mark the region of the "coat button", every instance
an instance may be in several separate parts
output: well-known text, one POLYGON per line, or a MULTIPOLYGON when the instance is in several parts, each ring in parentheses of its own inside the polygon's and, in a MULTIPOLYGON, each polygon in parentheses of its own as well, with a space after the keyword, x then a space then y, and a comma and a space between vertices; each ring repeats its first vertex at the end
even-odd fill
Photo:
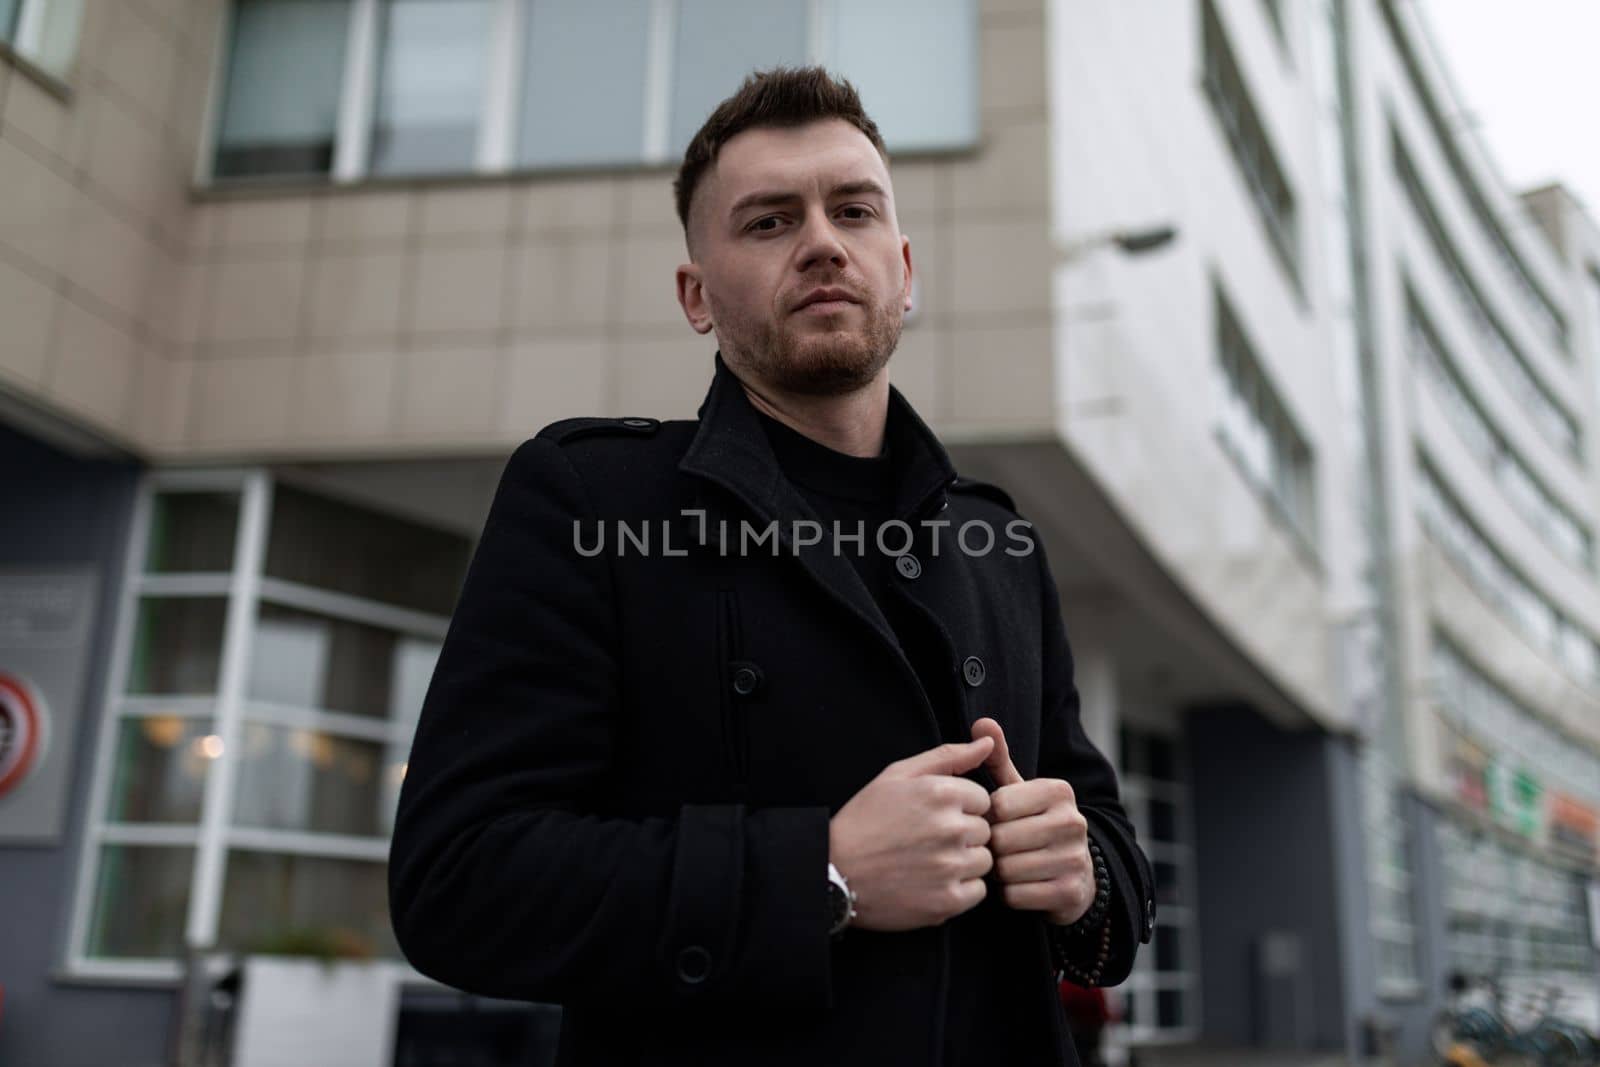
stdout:
POLYGON ((710 972, 711 960, 709 952, 701 946, 693 945, 683 948, 677 955, 678 978, 689 984, 698 984, 704 981, 710 972))
POLYGON ((981 659, 975 656, 969 656, 964 661, 962 665, 963 676, 968 685, 975 688, 982 685, 986 677, 986 669, 981 659))
POLYGON ((647 428, 652 425, 652 421, 648 419, 638 418, 625 418, 621 420, 623 425, 633 428, 647 428))
POLYGON ((908 553, 896 558, 896 569, 901 576, 907 579, 915 579, 919 577, 922 570, 921 565, 915 556, 908 553))
POLYGON ((759 668, 752 664, 741 664, 735 667, 732 677, 732 686, 735 693, 741 696, 748 696, 755 692, 762 680, 759 668))

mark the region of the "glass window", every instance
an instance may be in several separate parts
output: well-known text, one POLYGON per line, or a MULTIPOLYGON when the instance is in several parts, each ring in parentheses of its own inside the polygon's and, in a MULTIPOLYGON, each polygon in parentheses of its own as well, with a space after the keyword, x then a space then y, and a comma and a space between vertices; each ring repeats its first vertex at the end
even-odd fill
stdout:
POLYGON ((118 958, 154 958, 181 955, 193 864, 193 848, 107 845, 101 850, 93 921, 87 950, 91 956, 118 958))
POLYGON ((469 559, 470 546, 461 536, 412 523, 366 508, 281 485, 275 487, 265 566, 266 576, 441 616, 451 615, 469 559))
POLYGON ((1298 228, 1295 199, 1248 90, 1212 0, 1203 0, 1203 26, 1204 82, 1219 117, 1249 193, 1265 225, 1271 244, 1295 286, 1299 287, 1298 228))
POLYGON ((968 145, 978 140, 978 102, 976 89, 978 25, 975 5, 969 0, 925 0, 915 7, 916 47, 902 47, 909 13, 904 0, 855 0, 835 6, 829 44, 829 67, 853 83, 887 143, 899 151, 968 145))
POLYGON ((1182 756, 1177 739, 1124 724, 1120 728, 1121 775, 1127 812, 1151 859, 1158 906, 1153 948, 1136 956, 1133 972, 1125 984, 1125 1039, 1135 1042, 1192 1038, 1192 1006, 1183 1003, 1191 996, 1198 973, 1198 954, 1192 905, 1188 892, 1194 853, 1181 809, 1187 795, 1182 772, 1182 756))
POLYGON ((147 573, 198 572, 221 573, 232 570, 235 539, 239 518, 239 496, 231 492, 176 492, 161 494, 154 498, 145 567, 147 573))
POLYGON ((76 52, 84 0, 0 0, 0 40, 9 43, 15 51, 43 70, 59 78, 67 75, 76 52))
POLYGON ((680 0, 673 69, 670 152, 680 158, 692 137, 719 102, 734 92, 750 72, 778 65, 805 65, 808 52, 808 5, 787 0, 680 0))
POLYGON ((140 602, 126 692, 130 694, 211 694, 217 690, 226 605, 226 599, 215 597, 146 597, 140 602))
POLYGON ((393 805, 399 795, 390 788, 389 747, 381 743, 347 738, 324 732, 247 722, 243 731, 234 817, 239 826, 365 836, 383 836, 392 825, 393 805))
POLYGON ((473 169, 485 96, 485 83, 493 10, 489 0, 388 0, 384 7, 370 165, 375 174, 458 172, 473 169))
POLYGON ((234 849, 228 852, 218 944, 225 948, 240 949, 288 934, 313 931, 352 940, 379 956, 401 959, 388 918, 385 866, 382 862, 329 858, 234 849))
POLYGON ((633 0, 539 0, 531 4, 525 18, 524 61, 518 161, 530 167, 638 162, 643 151, 650 6, 633 0), (582 108, 572 106, 574 100, 582 100, 582 108))
MULTIPOLYGON (((171 958, 180 953, 194 868, 194 848, 125 844, 131 834, 197 825, 211 767, 229 759, 235 777, 224 834, 275 832, 282 836, 271 849, 252 836, 249 849, 227 854, 219 937, 226 946, 311 931, 358 940, 380 954, 399 958, 388 929, 382 843, 390 834, 414 728, 441 646, 440 625, 395 611, 393 605, 443 617, 450 612, 472 549, 469 539, 340 500, 277 485, 262 476, 247 478, 244 494, 158 490, 148 508, 146 573, 130 576, 135 584, 151 582, 148 572, 215 573, 228 579, 240 515, 260 515, 269 548, 263 567, 270 577, 337 594, 315 612, 281 603, 287 596, 310 595, 263 577, 257 610, 245 621, 248 670, 224 692, 218 692, 228 596, 143 596, 135 602, 126 678, 113 680, 128 694, 112 726, 105 807, 90 827, 97 839, 83 884, 92 915, 75 950, 90 958, 171 958), (313 856, 341 838, 367 838, 371 855, 326 860, 313 856), (260 510, 241 506, 249 493, 260 493, 260 510)), ((226 849, 208 838, 200 847, 226 849)))
POLYGON ((1218 358, 1214 369, 1226 379, 1226 391, 1232 398, 1218 415, 1223 439, 1255 488, 1268 498, 1308 544, 1316 543, 1313 465, 1312 454, 1270 384, 1234 313, 1219 287, 1215 289, 1218 358))
POLYGON ((233 33, 214 171, 218 177, 326 174, 331 170, 339 115, 346 41, 350 19, 350 0, 239 0, 233 10, 233 33))
POLYGON ((253 700, 299 708, 335 711, 405 722, 415 718, 440 647, 436 640, 404 636, 391 630, 264 603, 254 635, 247 695, 253 700))
POLYGON ((198 823, 206 774, 216 752, 211 719, 184 719, 172 714, 123 719, 120 724, 108 821, 122 823, 198 823))
POLYGON ((1453 284, 1460 299, 1475 324, 1479 338, 1500 373, 1529 412, 1533 422, 1550 441, 1576 459, 1582 459, 1582 439, 1576 420, 1556 400, 1553 393, 1533 375, 1523 355, 1512 345, 1500 323, 1488 309, 1475 282, 1467 274, 1453 241, 1447 234, 1397 129, 1390 127, 1391 153, 1395 170, 1414 214, 1427 236, 1434 253, 1453 284))

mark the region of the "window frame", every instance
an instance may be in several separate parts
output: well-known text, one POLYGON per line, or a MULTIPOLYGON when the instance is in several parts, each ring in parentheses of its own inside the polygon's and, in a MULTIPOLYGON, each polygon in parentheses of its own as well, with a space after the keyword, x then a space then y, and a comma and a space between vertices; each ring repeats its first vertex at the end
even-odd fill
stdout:
POLYGON ((64 98, 70 95, 68 82, 78 57, 85 8, 80 0, 64 0, 75 7, 70 11, 73 22, 71 47, 58 69, 49 65, 41 54, 47 22, 46 16, 52 5, 61 4, 63 0, 19 0, 11 27, 0 26, 0 60, 9 60, 19 69, 42 83, 47 89, 64 98))
MULTIPOLYGON (((372 132, 382 47, 382 7, 386 0, 350 0, 349 25, 336 114, 333 160, 327 173, 217 176, 215 166, 225 105, 236 0, 229 0, 221 17, 204 128, 195 169, 195 183, 208 188, 238 188, 256 185, 321 184, 344 186, 368 183, 443 181, 521 173, 658 168, 677 162, 671 146, 671 110, 679 0, 648 0, 649 42, 645 60, 642 138, 638 157, 625 163, 527 164, 518 159, 518 143, 524 76, 524 31, 528 0, 491 0, 493 32, 485 56, 487 70, 477 143, 470 164, 423 173, 376 174, 371 167, 372 132)), ((843 0, 805 0, 807 28, 805 43, 807 62, 828 65, 830 33, 843 0)), ((981 84, 974 66, 974 112, 981 127, 981 84)), ((949 145, 950 151, 968 150, 978 143, 949 145)), ((977 10, 973 6, 972 31, 977 32, 977 10)), ((970 44, 976 52, 979 42, 975 36, 970 44)))
MULTIPOLYGON (((351 740, 389 745, 410 744, 413 722, 317 708, 290 707, 251 698, 247 690, 252 643, 263 603, 373 625, 442 642, 450 619, 278 579, 264 574, 275 474, 264 468, 152 471, 140 481, 123 559, 116 628, 102 697, 84 833, 79 843, 62 967, 70 977, 163 984, 182 980, 182 959, 102 957, 89 953, 104 846, 120 844, 194 848, 183 942, 213 953, 220 927, 228 852, 240 849, 276 854, 381 863, 388 857, 389 836, 243 826, 234 822, 241 733, 247 724, 305 729, 351 740), (223 754, 207 767, 198 817, 194 823, 123 823, 109 817, 122 724, 159 713, 210 721, 212 734, 221 739, 223 754), (227 597, 215 693, 180 695, 126 693, 141 602, 150 597, 227 597), (223 573, 146 572, 152 513, 158 496, 176 492, 238 493, 239 510, 230 571, 223 573)), ((430 982, 403 960, 380 959, 397 981, 430 982)))
POLYGON ((1213 438, 1278 523, 1285 528, 1294 544, 1320 569, 1320 519, 1316 453, 1271 380, 1237 309, 1224 290, 1220 277, 1212 273, 1211 373, 1222 379, 1217 388, 1224 406, 1212 416, 1213 438), (1265 455, 1259 464, 1251 453, 1262 449, 1265 455))
POLYGON ((1200 0, 1200 87, 1220 125, 1229 154, 1238 170, 1251 211, 1262 227, 1275 258, 1302 309, 1308 308, 1303 259, 1305 248, 1301 204, 1280 154, 1256 105, 1245 72, 1215 0, 1200 0))
POLYGON ((1164 903, 1158 909, 1156 926, 1175 928, 1179 939, 1180 967, 1171 971, 1157 971, 1154 944, 1136 954, 1132 971, 1120 988, 1124 999, 1137 1003, 1134 1022, 1118 1021, 1112 1028, 1118 1044, 1136 1047, 1185 1044, 1200 1038, 1204 1006, 1193 822, 1188 769, 1188 750, 1181 733, 1171 723, 1126 719, 1120 724, 1118 781, 1129 817, 1151 862, 1169 864, 1178 870, 1177 903, 1164 903), (1129 739, 1143 746, 1152 738, 1170 745, 1173 761, 1171 778, 1153 778, 1147 761, 1136 769, 1128 766, 1129 739), (1173 806, 1175 840, 1155 842, 1150 833, 1149 802, 1152 798, 1166 801, 1173 806), (1185 1023, 1177 1028, 1158 1026, 1157 995, 1170 990, 1182 994, 1185 1023))

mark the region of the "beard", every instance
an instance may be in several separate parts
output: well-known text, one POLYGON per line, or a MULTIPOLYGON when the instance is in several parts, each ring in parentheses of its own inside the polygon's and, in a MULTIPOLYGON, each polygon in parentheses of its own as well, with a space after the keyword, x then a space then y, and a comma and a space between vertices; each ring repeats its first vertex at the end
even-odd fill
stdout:
POLYGON ((856 392, 880 374, 899 343, 903 322, 899 292, 880 304, 862 302, 858 311, 844 311, 837 320, 826 324, 803 322, 804 312, 786 314, 776 322, 756 319, 719 307, 714 299, 709 299, 721 352, 730 364, 747 370, 769 386, 793 395, 834 396, 856 392))

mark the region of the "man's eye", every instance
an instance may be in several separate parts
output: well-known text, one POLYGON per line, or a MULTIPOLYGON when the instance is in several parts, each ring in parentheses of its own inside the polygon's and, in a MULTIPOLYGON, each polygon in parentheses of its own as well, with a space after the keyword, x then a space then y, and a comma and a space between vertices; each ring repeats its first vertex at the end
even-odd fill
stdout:
POLYGON ((777 216, 768 216, 757 220, 750 225, 749 229, 753 231, 758 230, 765 232, 770 232, 782 220, 777 216), (773 223, 774 227, 765 227, 765 223, 773 223))
POLYGON ((851 205, 840 210, 847 212, 856 212, 860 213, 860 217, 865 218, 871 217, 872 213, 870 209, 859 205, 851 205))

